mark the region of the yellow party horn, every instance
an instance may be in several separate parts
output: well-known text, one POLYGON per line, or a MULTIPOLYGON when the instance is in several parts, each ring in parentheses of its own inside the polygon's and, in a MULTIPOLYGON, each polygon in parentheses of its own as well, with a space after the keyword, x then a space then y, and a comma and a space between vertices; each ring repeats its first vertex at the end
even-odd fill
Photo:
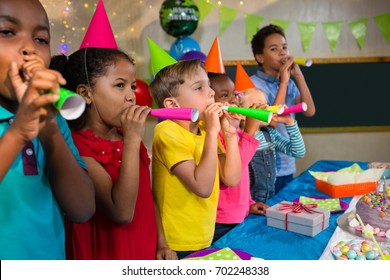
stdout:
POLYGON ((230 106, 222 106, 221 109, 226 111, 235 113, 254 118, 262 121, 267 123, 271 123, 270 122, 273 116, 273 113, 269 110, 265 110, 250 108, 245 108, 230 106))
POLYGON ((304 66, 309 67, 312 65, 312 59, 299 58, 295 58, 297 59, 294 59, 294 62, 295 64, 304 66))
POLYGON ((270 110, 273 114, 282 114, 284 111, 284 106, 280 105, 271 105, 273 106, 269 106, 266 110, 270 110))

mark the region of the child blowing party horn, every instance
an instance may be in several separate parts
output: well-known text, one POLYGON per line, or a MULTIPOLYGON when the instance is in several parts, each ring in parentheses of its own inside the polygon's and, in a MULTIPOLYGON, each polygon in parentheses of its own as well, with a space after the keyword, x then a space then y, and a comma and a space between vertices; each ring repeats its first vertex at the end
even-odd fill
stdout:
POLYGON ((149 115, 155 117, 166 119, 187 120, 191 120, 192 122, 196 122, 199 116, 199 112, 198 109, 194 108, 160 108, 158 109, 151 109, 149 115))
POLYGON ((284 112, 277 115, 284 115, 288 114, 297 113, 303 112, 307 110, 307 104, 304 102, 302 102, 295 105, 289 107, 285 109, 284 108, 284 112))
POLYGON ((235 113, 254 118, 265 122, 268 123, 271 121, 273 114, 270 110, 265 110, 250 108, 245 108, 230 106, 222 106, 221 109, 226 111, 235 113))

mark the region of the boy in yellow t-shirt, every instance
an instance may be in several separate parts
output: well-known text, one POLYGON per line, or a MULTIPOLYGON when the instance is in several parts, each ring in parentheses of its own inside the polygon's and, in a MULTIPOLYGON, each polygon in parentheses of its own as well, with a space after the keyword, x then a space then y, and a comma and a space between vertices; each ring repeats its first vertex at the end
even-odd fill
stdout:
POLYGON ((160 212, 165 235, 169 247, 176 251, 180 259, 193 252, 209 247, 213 237, 219 191, 219 176, 226 185, 233 186, 238 184, 241 174, 241 163, 236 134, 236 128, 230 125, 221 108, 221 104, 215 102, 214 98, 215 92, 210 88, 207 72, 199 59, 179 62, 164 68, 158 72, 150 86, 150 91, 155 101, 159 107, 173 108, 177 107, 186 108, 190 107, 199 109, 199 121, 195 122, 180 120, 166 120, 160 123, 155 127, 152 151, 152 170, 153 192, 160 212), (218 133, 222 129, 226 143, 225 151, 219 144, 218 133))

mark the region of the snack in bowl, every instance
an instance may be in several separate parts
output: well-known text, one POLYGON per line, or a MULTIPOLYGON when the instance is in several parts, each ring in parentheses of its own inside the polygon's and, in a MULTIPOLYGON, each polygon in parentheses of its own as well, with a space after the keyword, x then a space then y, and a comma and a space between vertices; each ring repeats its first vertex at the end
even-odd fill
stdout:
MULTIPOLYGON (((351 239, 353 240, 342 240, 335 242, 330 245, 330 250, 332 255, 335 260, 382 260, 377 245, 370 241, 366 240, 357 240, 351 239)), ((383 253, 387 260, 390 256, 388 249, 384 246, 380 245, 383 253)))

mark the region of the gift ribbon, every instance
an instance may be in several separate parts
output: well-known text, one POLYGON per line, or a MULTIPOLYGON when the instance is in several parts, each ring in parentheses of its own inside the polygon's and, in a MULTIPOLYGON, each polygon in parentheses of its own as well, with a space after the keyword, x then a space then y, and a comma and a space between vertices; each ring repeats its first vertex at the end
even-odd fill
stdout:
POLYGON ((286 203, 280 203, 282 206, 278 209, 283 211, 286 210, 290 210, 290 211, 286 213, 285 224, 285 229, 288 230, 288 214, 292 212, 295 213, 302 213, 303 211, 308 213, 311 214, 317 213, 322 214, 323 217, 322 222, 322 231, 324 228, 325 218, 325 214, 322 212, 316 211, 311 208, 317 208, 317 204, 312 203, 310 204, 305 204, 298 202, 293 202, 292 204, 286 203))

